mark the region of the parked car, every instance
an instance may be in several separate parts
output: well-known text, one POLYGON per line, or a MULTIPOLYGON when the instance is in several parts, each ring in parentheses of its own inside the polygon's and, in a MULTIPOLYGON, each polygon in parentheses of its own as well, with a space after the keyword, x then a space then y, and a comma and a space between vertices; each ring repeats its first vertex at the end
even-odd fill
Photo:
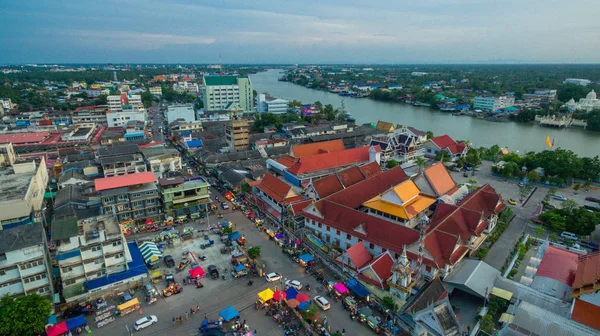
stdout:
POLYGON ((507 200, 508 203, 512 205, 516 205, 517 204, 516 201, 510 198, 507 200))
POLYGON ((150 315, 142 318, 136 321, 134 325, 134 330, 138 331, 158 322, 158 318, 154 315, 150 315))
POLYGON ((521 183, 518 183, 518 186, 522 188, 526 186, 525 185, 523 182, 519 182, 521 183))
POLYGON ((566 201, 568 199, 564 197, 565 196, 559 195, 554 195, 553 198, 554 199, 562 201, 566 201))
POLYGON ((588 210, 593 211, 599 212, 600 210, 600 208, 598 207, 591 206, 587 205, 584 205, 584 208, 588 210))
POLYGON ((175 266, 175 262, 172 256, 171 255, 167 255, 163 258, 166 266, 170 268, 175 266))
POLYGON ((600 199, 593 197, 586 197, 585 200, 588 201, 598 203, 600 203, 600 199))
POLYGON ((326 310, 330 309, 330 304, 328 300, 321 296, 315 296, 314 299, 314 301, 321 309, 326 310))
POLYGON ((598 251, 599 250, 599 246, 597 243, 589 241, 582 241, 579 243, 581 247, 584 247, 590 249, 594 252, 598 251))
POLYGON ((147 297, 158 297, 159 295, 159 294, 155 287, 151 284, 147 284, 145 285, 144 286, 144 291, 147 297))
POLYGON ((292 287, 299 291, 301 290, 303 286, 299 281, 295 280, 288 280, 285 282, 285 286, 288 287, 292 287))
POLYGON ((226 202, 222 202, 221 205, 222 209, 225 210, 229 209, 229 207, 227 203, 226 202))
POLYGON ((281 280, 282 277, 281 274, 273 272, 266 275, 265 277, 268 283, 269 282, 274 282, 280 280, 281 280))
POLYGON ((573 233, 565 231, 561 233, 561 238, 570 240, 575 242, 576 241, 578 240, 577 236, 573 233))

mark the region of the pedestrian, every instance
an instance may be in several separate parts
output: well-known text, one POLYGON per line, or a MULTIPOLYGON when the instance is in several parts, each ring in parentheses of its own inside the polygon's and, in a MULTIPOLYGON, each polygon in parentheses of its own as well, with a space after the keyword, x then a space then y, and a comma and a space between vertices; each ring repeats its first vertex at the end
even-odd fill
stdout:
POLYGON ((197 305, 196 310, 197 311, 199 311, 200 308, 199 305, 197 305))
POLYGON ((257 335, 257 331, 255 329, 253 332, 253 335, 257 335))
POLYGON ((176 319, 177 318, 173 317, 172 322, 173 325, 175 325, 176 321, 176 319))
POLYGON ((193 316, 194 311, 192 307, 190 309, 190 314, 192 314, 193 316))
POLYGON ((345 329, 342 330, 342 335, 345 335, 345 329))
POLYGON ((186 310, 185 315, 185 319, 187 322, 188 318, 188 313, 186 310))

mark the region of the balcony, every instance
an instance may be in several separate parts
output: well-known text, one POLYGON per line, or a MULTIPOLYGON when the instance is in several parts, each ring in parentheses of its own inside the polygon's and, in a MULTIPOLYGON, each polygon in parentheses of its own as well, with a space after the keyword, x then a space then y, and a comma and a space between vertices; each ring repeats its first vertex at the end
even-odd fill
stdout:
POLYGON ((106 268, 118 266, 117 265, 125 264, 126 262, 126 260, 124 256, 122 256, 118 258, 114 258, 114 256, 107 256, 106 259, 106 268))
POLYGON ((8 286, 0 287, 0 296, 3 296, 7 294, 12 295, 20 294, 24 292, 24 288, 23 283, 19 282, 8 286))
POLYGON ((46 268, 46 266, 47 265, 43 264, 41 265, 26 269, 21 269, 20 272, 22 278, 23 278, 36 274, 40 273, 45 272, 46 268))
POLYGON ((23 286, 24 290, 28 292, 37 288, 49 285, 49 280, 46 278, 42 278, 44 279, 37 280, 32 282, 26 283, 25 282, 23 286))
POLYGON ((103 269, 104 264, 103 262, 99 263, 92 262, 92 263, 85 264, 85 274, 95 273, 98 272, 103 269))
MULTIPOLYGON (((94 259, 98 258, 103 256, 103 252, 101 247, 100 249, 99 249, 95 251, 90 250, 82 251, 82 252, 81 256, 83 260, 94 259)), ((97 246, 100 247, 100 245, 97 246)))
POLYGON ((77 277, 85 274, 85 270, 83 265, 82 264, 77 266, 72 266, 70 271, 66 271, 64 270, 69 268, 61 267, 61 276, 63 279, 77 277))

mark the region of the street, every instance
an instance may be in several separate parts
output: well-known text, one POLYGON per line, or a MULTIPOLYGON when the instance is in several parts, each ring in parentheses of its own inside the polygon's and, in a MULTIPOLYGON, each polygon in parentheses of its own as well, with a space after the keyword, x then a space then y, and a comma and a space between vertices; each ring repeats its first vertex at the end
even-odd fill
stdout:
MULTIPOLYGON (((217 284, 205 285, 212 288, 197 289, 192 285, 184 286, 184 293, 167 298, 162 298, 156 303, 149 306, 145 303, 141 303, 143 312, 127 315, 100 329, 93 328, 102 335, 127 335, 126 325, 131 329, 135 321, 143 316, 154 315, 158 316, 158 323, 139 332, 146 335, 197 335, 200 324, 206 314, 209 320, 218 320, 218 312, 231 305, 240 312, 241 319, 246 320, 249 327, 260 335, 282 335, 282 331, 270 316, 265 316, 264 310, 256 310, 253 305, 257 300, 257 293, 269 287, 273 289, 276 284, 281 288, 281 283, 267 283, 265 279, 251 276, 235 279, 227 275, 227 281, 207 279, 203 279, 203 283, 217 282, 217 284), (198 304, 201 310, 181 325, 173 325, 172 321, 173 317, 183 316, 192 306, 194 310, 198 304), (249 279, 254 281, 253 286, 246 286, 249 279)), ((247 246, 261 246, 260 258, 266 266, 267 272, 277 272, 282 274, 285 279, 299 280, 303 285, 310 284, 311 291, 307 292, 312 299, 316 294, 325 296, 324 286, 304 272, 304 268, 282 253, 280 248, 263 233, 239 211, 225 211, 225 218, 220 220, 214 215, 209 218, 209 222, 213 224, 224 221, 230 221, 237 224, 237 230, 246 237, 247 246)), ((373 332, 368 327, 351 320, 348 312, 344 310, 341 303, 329 298, 332 308, 321 315, 326 316, 331 327, 331 331, 346 329, 346 335, 367 335, 373 332)), ((205 228, 210 224, 197 222, 192 225, 198 229, 205 228)), ((210 258, 201 264, 205 269, 211 262, 210 258)), ((211 193, 225 199, 213 189, 211 193)), ((217 251, 220 245, 209 248, 217 251)), ((163 254, 170 254, 168 248, 163 254)), ((89 321, 91 327, 96 324, 89 321)))
POLYGON ((165 127, 163 115, 161 111, 161 104, 153 101, 150 112, 148 113, 151 118, 153 124, 151 128, 152 132, 152 141, 164 142, 164 134, 160 131, 160 127, 165 127), (152 108, 154 111, 156 112, 152 112, 152 108))

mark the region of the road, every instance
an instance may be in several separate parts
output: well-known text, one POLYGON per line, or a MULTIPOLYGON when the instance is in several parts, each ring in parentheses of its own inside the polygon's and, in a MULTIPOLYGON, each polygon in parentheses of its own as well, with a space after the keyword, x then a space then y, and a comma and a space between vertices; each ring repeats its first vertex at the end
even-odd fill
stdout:
POLYGON ((160 130, 160 126, 165 127, 163 115, 161 112, 160 103, 153 102, 149 113, 151 117, 153 122, 152 131, 152 140, 160 142, 164 142, 164 136, 160 130))
MULTIPOLYGON (((231 305, 239 311, 242 319, 246 320, 250 328, 258 330, 258 335, 282 335, 282 331, 271 317, 265 316, 263 310, 258 311, 254 308, 254 304, 257 300, 257 293, 269 287, 274 289, 274 284, 269 284, 262 278, 253 278, 254 285, 247 287, 247 279, 242 278, 225 281, 205 279, 205 282, 216 281, 220 282, 212 290, 196 289, 190 286, 186 286, 183 293, 169 298, 163 299, 150 306, 142 303, 143 314, 131 314, 118 319, 114 322, 100 329, 93 328, 102 335, 127 335, 126 326, 131 327, 135 321, 143 315, 157 315, 159 322, 138 333, 146 335, 197 335, 198 328, 205 314, 211 319, 217 319, 219 311, 231 305), (172 317, 182 315, 192 307, 200 306, 200 312, 181 325, 172 326, 172 317)), ((261 232, 239 211, 225 211, 225 219, 237 224, 237 230, 246 237, 248 246, 252 245, 261 247, 261 259, 266 265, 267 272, 277 272, 282 274, 284 278, 298 280, 303 284, 310 283, 311 290, 308 294, 312 297, 317 294, 325 295, 324 288, 312 276, 305 274, 302 267, 282 253, 280 248, 265 234, 261 232)), ((328 318, 332 331, 346 329, 346 335, 369 335, 372 331, 366 326, 352 321, 340 303, 331 300, 331 309, 321 313, 328 318)), ((201 228, 206 227, 208 223, 200 224, 195 222, 194 227, 201 228)), ((214 215, 208 219, 213 224, 219 221, 214 215)), ((218 194, 215 190, 211 192, 218 194)))

